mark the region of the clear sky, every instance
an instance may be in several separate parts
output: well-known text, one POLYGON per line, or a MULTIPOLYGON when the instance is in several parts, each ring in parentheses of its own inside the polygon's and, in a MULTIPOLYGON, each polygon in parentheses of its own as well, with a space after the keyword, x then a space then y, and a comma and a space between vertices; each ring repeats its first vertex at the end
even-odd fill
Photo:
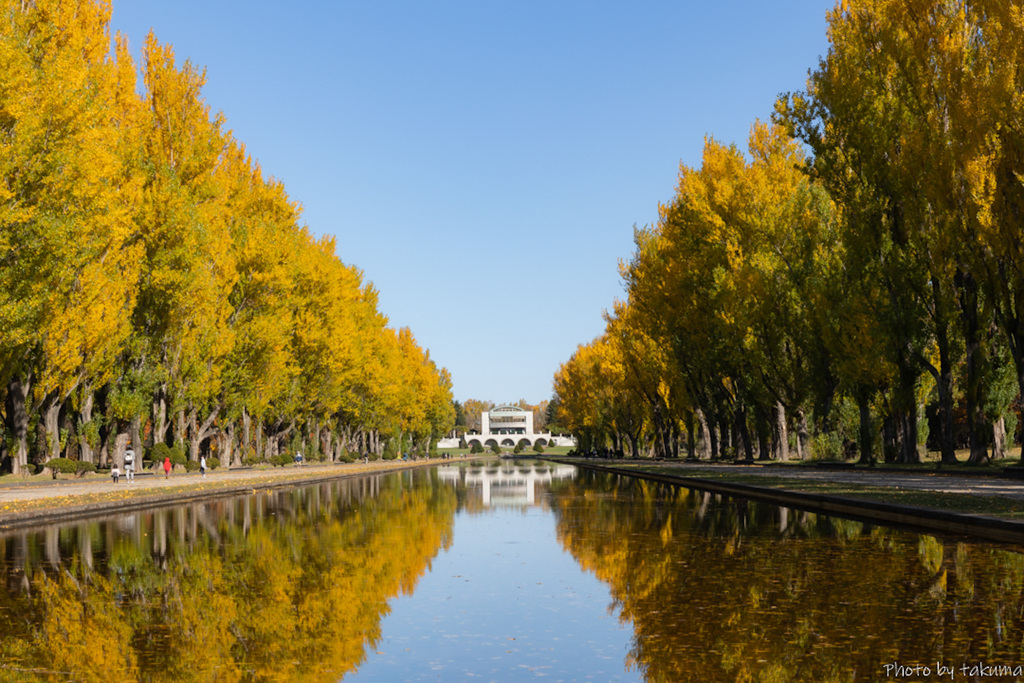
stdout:
POLYGON ((314 234, 336 236, 338 257, 362 269, 380 291, 380 308, 394 327, 408 326, 437 363, 452 371, 455 398, 537 402, 550 397, 552 375, 577 347, 603 332, 602 312, 624 295, 616 264, 631 255, 633 227, 655 222, 658 203, 672 198, 680 163, 698 165, 705 135, 744 145, 753 120, 769 118, 777 94, 804 88, 807 73, 827 50, 825 13, 834 0, 621 2, 552 0, 358 0, 113 0, 113 28, 127 35, 136 57, 149 29, 177 55, 207 69, 206 101, 269 174, 283 181, 314 234))

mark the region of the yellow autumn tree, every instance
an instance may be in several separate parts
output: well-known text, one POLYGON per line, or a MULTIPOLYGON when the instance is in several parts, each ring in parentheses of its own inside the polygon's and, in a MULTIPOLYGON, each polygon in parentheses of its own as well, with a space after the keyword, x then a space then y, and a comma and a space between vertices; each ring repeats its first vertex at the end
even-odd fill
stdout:
POLYGON ((0 397, 7 406, 0 453, 16 472, 58 456, 105 464, 118 461, 130 441, 137 450, 161 444, 178 445, 194 460, 202 452, 219 454, 230 464, 296 449, 334 458, 350 451, 381 453, 387 440, 409 439, 423 453, 452 423, 451 380, 408 331, 389 330, 374 288, 357 268, 340 259, 333 240, 300 223, 300 209, 279 180, 267 177, 202 98, 205 73, 188 61, 178 65, 172 48, 147 35, 142 51, 142 89, 125 38, 110 39, 110 0, 41 1, 30 3, 0 1, 0 248, 8 257, 0 261, 0 397))
POLYGON ((0 340, 5 382, 14 402, 16 447, 11 462, 16 473, 27 464, 28 415, 36 408, 43 410, 48 446, 39 461, 59 455, 61 446, 56 419, 64 403, 81 383, 104 380, 129 332, 128 319, 136 292, 139 250, 131 241, 135 231, 133 211, 140 189, 125 160, 135 114, 132 108, 133 64, 121 48, 116 63, 110 52, 109 1, 43 2, 0 4, 0 113, 6 133, 0 142, 0 250, 16 256, 0 266, 0 340))

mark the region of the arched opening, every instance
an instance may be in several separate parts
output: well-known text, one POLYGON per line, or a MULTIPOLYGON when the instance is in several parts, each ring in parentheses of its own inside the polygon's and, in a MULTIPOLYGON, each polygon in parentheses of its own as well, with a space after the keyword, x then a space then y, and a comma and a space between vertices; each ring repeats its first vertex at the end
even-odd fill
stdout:
POLYGON ((511 447, 515 447, 515 443, 512 439, 506 438, 501 441, 501 446, 505 447, 506 446, 511 447))
POLYGON ((485 447, 490 447, 494 445, 497 445, 497 441, 494 439, 487 439, 484 443, 485 447))

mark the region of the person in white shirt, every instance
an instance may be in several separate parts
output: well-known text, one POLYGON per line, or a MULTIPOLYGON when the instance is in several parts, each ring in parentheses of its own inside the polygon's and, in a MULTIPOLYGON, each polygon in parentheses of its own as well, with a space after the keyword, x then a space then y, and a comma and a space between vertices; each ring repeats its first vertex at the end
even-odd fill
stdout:
POLYGON ((134 463, 135 455, 133 450, 129 448, 125 453, 124 458, 124 470, 126 481, 134 481, 134 463))

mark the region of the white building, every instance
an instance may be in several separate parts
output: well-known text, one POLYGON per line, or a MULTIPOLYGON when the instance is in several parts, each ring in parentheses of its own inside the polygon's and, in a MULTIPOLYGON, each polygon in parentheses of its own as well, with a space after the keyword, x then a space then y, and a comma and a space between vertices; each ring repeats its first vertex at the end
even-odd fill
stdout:
MULTIPOLYGON (((481 430, 479 434, 466 434, 464 440, 471 448, 475 442, 486 448, 495 445, 512 448, 521 443, 527 448, 539 443, 543 446, 553 445, 574 447, 576 443, 572 437, 554 436, 547 432, 541 433, 534 433, 533 412, 516 406, 502 405, 481 414, 481 430)), ((453 447, 439 442, 439 447, 453 447)))

